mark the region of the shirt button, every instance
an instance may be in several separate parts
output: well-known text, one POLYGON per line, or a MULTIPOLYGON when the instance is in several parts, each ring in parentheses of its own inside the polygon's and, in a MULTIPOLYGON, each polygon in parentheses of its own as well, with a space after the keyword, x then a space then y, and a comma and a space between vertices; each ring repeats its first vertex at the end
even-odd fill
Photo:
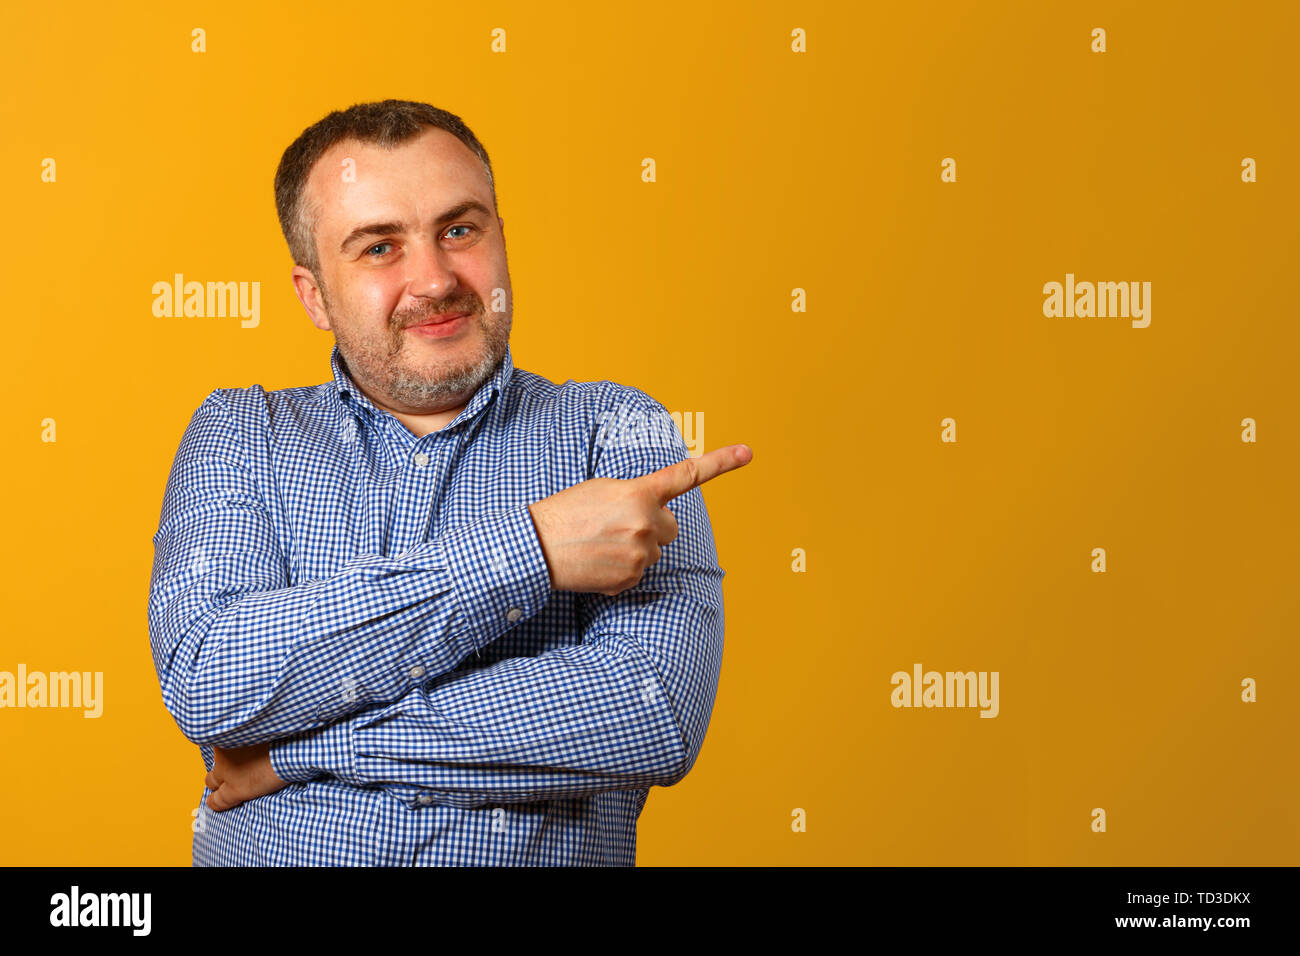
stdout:
POLYGON ((430 459, 428 455, 422 452, 415 453, 414 460, 418 467, 425 468, 428 464, 430 459))
POLYGON ((426 670, 425 666, 416 665, 411 668, 409 672, 411 678, 417 680, 425 674, 426 670))
POLYGON ((423 793, 418 796, 418 802, 422 805, 428 806, 432 804, 434 799, 431 794, 423 793))
POLYGON ((510 608, 506 616, 509 623, 515 623, 521 619, 523 615, 523 611, 518 608, 510 608))

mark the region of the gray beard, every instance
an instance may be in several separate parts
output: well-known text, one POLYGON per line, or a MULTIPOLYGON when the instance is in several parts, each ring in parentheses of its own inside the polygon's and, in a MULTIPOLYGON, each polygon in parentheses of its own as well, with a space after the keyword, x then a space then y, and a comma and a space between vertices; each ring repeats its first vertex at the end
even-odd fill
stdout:
POLYGON ((391 396, 400 402, 412 407, 420 407, 444 405, 460 396, 473 393, 490 378, 504 355, 504 347, 497 349, 497 339, 489 343, 491 347, 481 360, 471 366, 457 368, 438 380, 433 382, 398 374, 389 379, 387 386, 391 396))
MULTIPOLYGON (((391 399, 413 408, 440 408, 468 398, 490 378, 506 353, 513 317, 495 316, 487 322, 485 338, 487 347, 484 356, 472 364, 453 367, 436 373, 440 376, 433 381, 413 375, 398 366, 395 362, 403 343, 399 337, 397 350, 390 351, 381 360, 372 349, 362 348, 364 358, 372 361, 361 361, 357 355, 351 361, 344 341, 335 333, 335 338, 349 375, 356 381, 355 370, 360 369, 377 380, 381 389, 391 399)), ((398 331, 395 335, 404 336, 406 332, 398 331)))

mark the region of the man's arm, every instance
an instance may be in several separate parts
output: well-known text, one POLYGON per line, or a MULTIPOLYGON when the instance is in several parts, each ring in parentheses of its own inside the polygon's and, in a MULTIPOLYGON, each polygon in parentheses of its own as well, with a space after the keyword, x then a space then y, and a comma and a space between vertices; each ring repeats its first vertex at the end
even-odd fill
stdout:
MULTIPOLYGON (((450 675, 387 706, 373 707, 324 729, 271 745, 271 765, 280 780, 304 782, 324 773, 356 786, 384 785, 414 805, 436 803, 463 807, 573 797, 595 792, 672 785, 684 777, 697 759, 711 715, 720 671, 724 623, 720 568, 702 493, 697 486, 666 503, 680 530, 634 587, 615 596, 584 594, 579 598, 582 643, 556 648, 534 657, 509 659, 467 674, 450 675)), ((650 426, 604 448, 596 465, 596 476, 634 478, 686 459, 687 449, 664 409, 657 405, 643 409, 650 426)))
POLYGON ((270 741, 324 726, 372 705, 394 701, 430 679, 454 669, 464 658, 539 611, 550 597, 549 575, 528 509, 522 506, 494 514, 394 557, 361 554, 327 578, 290 587, 285 560, 231 415, 217 391, 199 406, 184 434, 168 480, 155 547, 148 611, 152 651, 166 706, 190 741, 230 748, 270 741))

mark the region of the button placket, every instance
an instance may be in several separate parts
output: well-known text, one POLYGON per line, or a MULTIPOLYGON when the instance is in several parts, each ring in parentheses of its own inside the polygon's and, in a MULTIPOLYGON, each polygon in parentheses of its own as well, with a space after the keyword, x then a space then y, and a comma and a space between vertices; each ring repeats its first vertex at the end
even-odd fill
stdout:
POLYGON ((435 505, 434 496, 439 484, 439 449, 434 448, 429 452, 417 450, 418 444, 406 440, 401 454, 406 463, 401 469, 399 486, 397 492, 400 526, 394 529, 392 546, 400 551, 410 549, 425 540, 430 516, 435 505))

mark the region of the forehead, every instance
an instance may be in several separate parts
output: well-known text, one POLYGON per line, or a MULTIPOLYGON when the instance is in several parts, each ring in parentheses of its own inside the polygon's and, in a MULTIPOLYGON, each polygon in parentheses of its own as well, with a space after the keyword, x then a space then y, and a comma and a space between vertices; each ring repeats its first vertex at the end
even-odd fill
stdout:
POLYGON ((413 139, 389 149, 351 139, 338 142, 325 151, 310 172, 305 190, 306 205, 318 211, 316 234, 323 250, 331 237, 341 236, 358 225, 379 219, 429 222, 452 204, 466 198, 477 198, 490 209, 493 205, 486 170, 477 156, 455 136, 441 129, 429 128, 413 139))

